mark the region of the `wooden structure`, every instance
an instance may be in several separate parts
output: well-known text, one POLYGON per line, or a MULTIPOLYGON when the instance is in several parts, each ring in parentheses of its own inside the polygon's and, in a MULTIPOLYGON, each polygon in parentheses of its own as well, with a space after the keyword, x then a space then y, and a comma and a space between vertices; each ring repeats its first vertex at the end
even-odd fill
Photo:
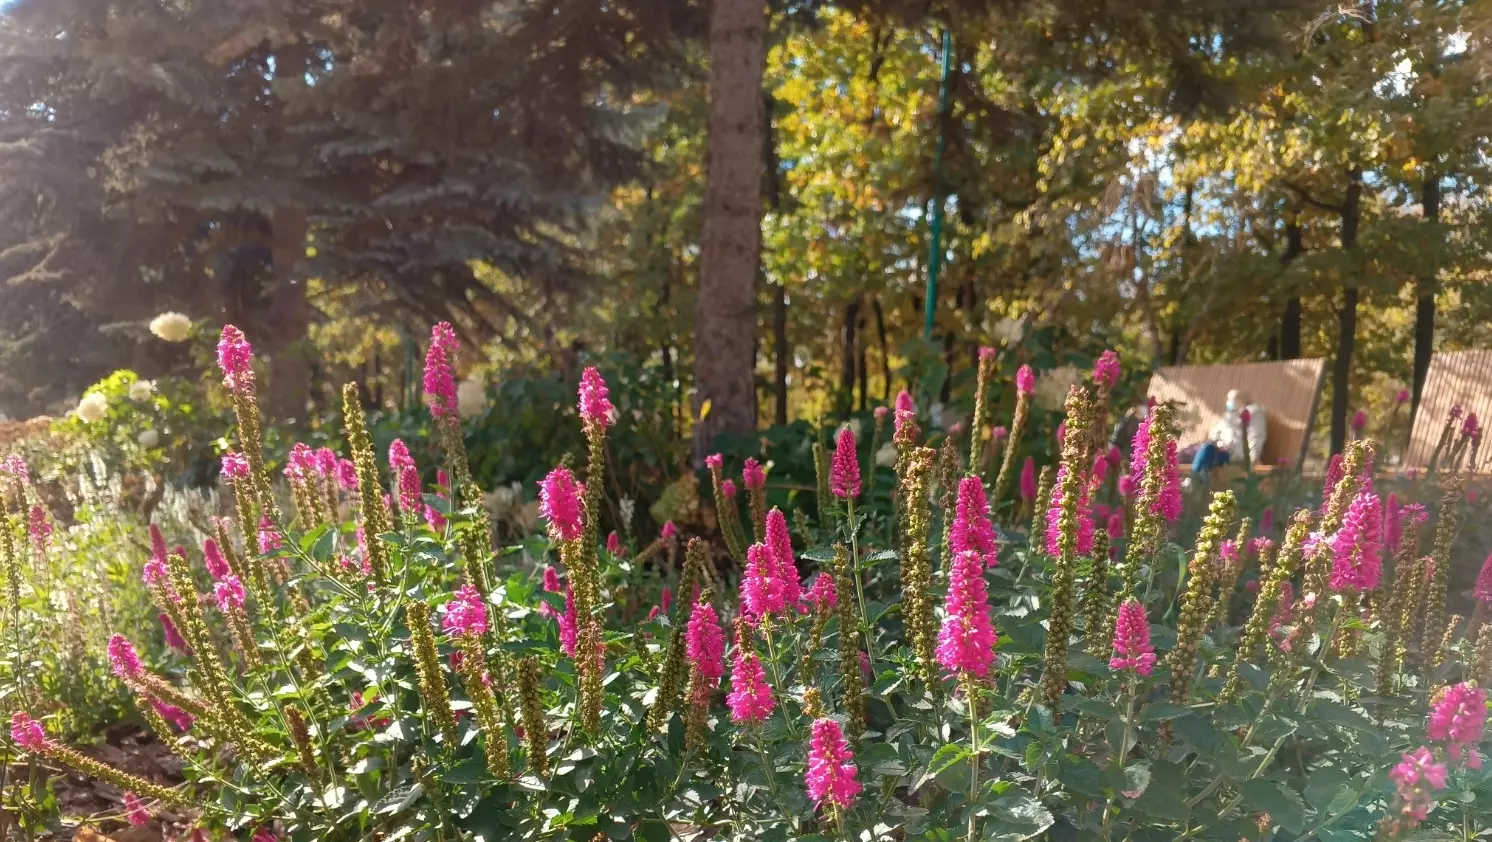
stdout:
MULTIPOLYGON (((1403 469, 1425 470, 1453 405, 1460 405, 1465 412, 1475 412, 1484 429, 1492 422, 1492 349, 1436 353, 1432 357, 1410 434, 1409 443, 1402 464, 1403 469)), ((1481 471, 1485 471, 1486 460, 1482 459, 1481 471)))
POLYGON ((1304 462, 1325 375, 1325 358, 1313 358, 1271 362, 1159 368, 1152 376, 1146 395, 1158 402, 1174 401, 1178 408, 1179 443, 1183 447, 1203 441, 1224 412, 1228 392, 1235 388, 1247 393, 1252 402, 1266 409, 1266 438, 1258 469, 1269 469, 1283 465, 1297 470, 1304 462))

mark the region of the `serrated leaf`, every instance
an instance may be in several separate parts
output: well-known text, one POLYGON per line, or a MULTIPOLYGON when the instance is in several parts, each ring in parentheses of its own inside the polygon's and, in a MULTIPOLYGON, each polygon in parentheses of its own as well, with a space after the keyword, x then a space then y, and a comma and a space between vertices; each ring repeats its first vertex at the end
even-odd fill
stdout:
POLYGON ((1293 790, 1281 783, 1262 779, 1255 779, 1245 783, 1238 789, 1247 811, 1257 813, 1268 813, 1274 822, 1287 830, 1298 833, 1303 829, 1305 818, 1304 804, 1300 796, 1293 790))
POLYGON ((1190 708, 1165 702, 1157 702, 1145 705, 1140 711, 1139 715, 1140 721, 1163 721, 1175 719, 1190 713, 1190 708))

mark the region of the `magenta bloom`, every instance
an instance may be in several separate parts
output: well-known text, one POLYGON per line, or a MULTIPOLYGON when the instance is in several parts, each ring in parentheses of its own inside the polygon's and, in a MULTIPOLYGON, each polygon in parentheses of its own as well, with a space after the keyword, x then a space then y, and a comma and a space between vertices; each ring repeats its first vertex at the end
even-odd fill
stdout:
POLYGON ((123 802, 126 818, 131 826, 140 827, 150 824, 151 817, 140 798, 134 792, 125 792, 123 802))
POLYGON ((954 521, 949 532, 951 549, 956 555, 968 552, 976 553, 983 565, 990 567, 998 565, 998 548, 994 529, 989 519, 989 507, 982 483, 978 477, 968 476, 960 480, 957 493, 954 521))
POLYGON ((1480 768, 1481 762, 1475 746, 1483 739, 1487 716, 1487 690, 1464 682, 1444 689, 1433 699, 1429 714, 1427 734, 1431 740, 1446 744, 1447 752, 1455 762, 1460 763, 1464 756, 1469 767, 1475 769, 1480 768))
POLYGON ((911 396, 905 389, 898 393, 895 403, 895 412, 893 419, 895 433, 899 435, 907 424, 915 421, 917 414, 916 408, 911 396))
POLYGON ((578 615, 572 588, 567 584, 565 590, 565 612, 557 618, 561 648, 564 654, 573 658, 575 656, 578 631, 578 615))
POLYGON ((731 713, 732 721, 738 723, 760 723, 769 716, 775 705, 772 692, 759 658, 754 652, 746 654, 738 647, 734 654, 731 679, 731 687, 726 700, 731 713))
POLYGON ((814 721, 811 732, 805 780, 808 796, 820 807, 826 802, 840 809, 846 808, 853 803, 863 786, 856 779, 857 770, 854 761, 854 756, 837 721, 827 718, 821 718, 814 721))
POLYGON ((1121 364, 1118 354, 1112 350, 1104 350, 1095 362, 1092 376, 1094 382, 1104 389, 1112 389, 1119 379, 1121 372, 1121 364))
POLYGON ((881 405, 874 408, 873 413, 874 420, 883 421, 885 417, 889 414, 890 408, 884 405, 881 405))
POLYGON ((107 646, 107 652, 114 674, 122 679, 130 679, 137 678, 142 674, 144 669, 136 651, 132 644, 125 637, 116 633, 110 637, 107 646))
POLYGON ((694 604, 686 629, 686 653, 692 665, 712 688, 724 674, 724 638, 720 622, 712 606, 707 601, 697 600, 694 604))
POLYGON ((1481 434, 1478 417, 1475 412, 1468 412, 1463 422, 1461 435, 1475 439, 1479 439, 1481 434))
POLYGON ((1460 418, 1464 412, 1463 407, 1459 404, 1454 404, 1448 412, 1448 415, 1451 420, 1455 420, 1460 418))
POLYGON ((978 357, 980 362, 986 362, 994 360, 998 353, 995 348, 988 346, 981 346, 978 351, 978 357))
POLYGON ((1342 527, 1327 541, 1333 555, 1333 565, 1330 580, 1331 589, 1338 592, 1350 590, 1364 592, 1376 589, 1381 579, 1381 541, 1382 507, 1377 495, 1365 490, 1355 495, 1343 519, 1342 527))
POLYGON ((321 447, 314 452, 315 473, 319 476, 325 478, 336 476, 338 468, 339 458, 335 450, 328 447, 321 447))
POLYGON ((1324 478, 1322 502, 1323 513, 1337 486, 1345 476, 1345 471, 1343 455, 1339 453, 1334 455, 1329 459, 1324 478))
POLYGON ((1038 491, 1037 480, 1033 457, 1028 456, 1025 461, 1020 475, 1019 486, 1021 498, 1027 501, 1034 501, 1038 491))
POLYGON ((1485 606, 1492 606, 1492 554, 1489 554, 1482 567, 1476 580, 1473 593, 1478 602, 1485 606))
POLYGON ((995 661, 995 648, 998 638, 993 626, 983 573, 985 565, 978 552, 969 551, 955 554, 949 574, 949 587, 945 602, 946 617, 940 630, 936 655, 939 663, 950 673, 966 672, 980 678, 986 677, 995 661))
POLYGON ((614 556, 620 556, 622 552, 622 545, 618 533, 614 530, 607 535, 606 548, 609 553, 614 556))
POLYGON ((1034 393, 1035 387, 1035 378, 1034 373, 1029 365, 1022 365, 1018 370, 1016 374, 1015 381, 1019 395, 1030 395, 1034 393))
POLYGON ((857 452, 855 435, 848 426, 840 430, 836 438, 831 467, 831 490, 834 495, 843 499, 851 499, 859 496, 861 488, 860 469, 857 452))
POLYGON ((736 497, 737 491, 736 487, 733 481, 729 479, 726 479, 721 482, 721 494, 728 500, 732 500, 736 497))
POLYGON ((1359 435, 1365 431, 1368 424, 1368 418, 1367 413, 1363 410, 1359 409, 1353 415, 1350 422, 1352 430, 1359 435))
POLYGON ((1095 488, 1101 486, 1106 476, 1109 465, 1106 455, 1100 454, 1095 457, 1091 470, 1091 474, 1090 485, 1095 488))
MULTIPOLYGON (((1056 558, 1060 553, 1061 521, 1061 510, 1064 498, 1062 489, 1067 469, 1064 465, 1059 467, 1052 493, 1051 503, 1047 513, 1046 547, 1049 555, 1056 558)), ((1092 552, 1094 533, 1094 526, 1087 488, 1081 488, 1076 510, 1077 517, 1076 554, 1085 555, 1092 552)))
POLYGON ((53 746, 42 725, 33 719, 25 711, 15 711, 11 719, 11 732, 12 740, 23 749, 35 753, 44 753, 50 750, 53 746))
POLYGON ((273 522, 268 516, 263 516, 259 524, 257 538, 260 553, 269 553, 281 549, 283 545, 282 537, 276 528, 273 522))
POLYGON ((431 398, 429 405, 432 413, 436 418, 458 417, 458 403, 452 361, 460 347, 451 323, 439 322, 432 328, 430 345, 427 350, 423 379, 423 392, 431 398))
POLYGON ((1274 532, 1274 512, 1272 506, 1266 506, 1261 515, 1260 522, 1260 531, 1267 534, 1274 532))
POLYGON ((1066 425, 1065 420, 1058 424, 1055 433, 1056 439, 1059 447, 1065 445, 1066 431, 1066 425))
POLYGON ((742 477, 743 483, 748 489, 756 491, 764 489, 766 478, 764 471, 755 458, 747 458, 743 466, 742 477))
POLYGON ((401 467, 398 472, 399 503, 402 511, 406 513, 418 513, 422 507, 422 488, 418 470, 412 463, 401 467))
POLYGON ((1008 428, 1002 425, 997 425, 990 430, 991 442, 998 442, 1008 437, 1009 433, 1008 428))
POLYGON ((186 643, 168 614, 159 613, 158 618, 163 630, 163 636, 169 647, 186 655, 191 656, 191 649, 186 643))
POLYGON ((1400 389, 1396 394, 1394 399, 1396 404, 1404 404, 1410 402, 1410 393, 1408 389, 1400 389))
POLYGON ((1114 654, 1110 662, 1110 668, 1115 671, 1132 670, 1139 675, 1150 677, 1157 659, 1150 641, 1150 634, 1145 609, 1135 598, 1129 598, 1120 608, 1116 617, 1112 646, 1114 654))
POLYGON ((542 578, 543 582, 543 587, 546 592, 552 592, 557 593, 561 591, 561 586, 558 574, 555 568, 546 566, 544 570, 542 578))
POLYGON ((203 549, 204 553, 204 564, 208 572, 215 580, 229 573, 230 569, 220 550, 216 540, 209 538, 204 541, 203 549))
POLYGON ((45 510, 40 504, 35 504, 30 509, 28 515, 28 528, 33 545, 38 553, 44 552, 53 529, 47 518, 45 510))
POLYGON ((446 611, 443 623, 443 629, 447 634, 456 637, 484 635, 488 630, 488 614, 480 594, 473 585, 467 584, 458 589, 451 600, 445 605, 446 611))
POLYGON ((578 392, 578 406, 581 417, 587 425, 596 425, 603 429, 611 425, 614 407, 608 398, 608 389, 598 369, 594 366, 585 368, 581 377, 578 392))
POLYGON ((1393 767, 1388 776, 1395 783, 1397 798, 1392 809, 1402 817, 1417 823, 1425 819, 1434 806, 1434 792, 1446 788, 1447 770, 1445 765, 1437 762, 1428 747, 1422 746, 1412 753, 1403 754, 1401 762, 1393 767))
POLYGON ((287 479, 301 481, 311 478, 316 472, 316 456, 309 446, 302 442, 296 442, 289 451, 283 473, 287 479))
POLYGON ((242 332, 233 325, 224 325, 217 348, 217 359, 218 365, 223 374, 223 385, 231 392, 240 393, 253 389, 254 377, 252 369, 252 348, 242 332))
POLYGON ((176 707, 152 698, 151 705, 162 717, 182 731, 189 731, 195 720, 194 716, 176 707))
POLYGON ((837 588, 833 577, 827 573, 820 572, 804 597, 805 601, 812 604, 821 610, 833 609, 837 604, 837 588))
POLYGON ((671 588, 665 585, 661 590, 659 603, 661 610, 665 613, 669 613, 673 597, 671 588))
POLYGON ((355 490, 358 485, 356 466, 350 459, 338 459, 336 466, 336 476, 339 487, 344 490, 355 490))
POLYGON ((18 454, 10 454, 0 461, 0 474, 11 476, 17 483, 24 484, 29 482, 29 469, 23 458, 18 454))
POLYGON ((723 455, 719 453, 715 453, 706 456, 705 463, 707 468, 711 470, 723 469, 723 455))
POLYGON ((391 470, 396 476, 406 467, 414 467, 416 463, 412 457, 408 448, 401 439, 396 438, 390 442, 388 450, 388 463, 391 470))
POLYGON ((750 545, 747 552, 747 564, 740 586, 742 607, 750 617, 759 617, 781 613, 786 606, 781 580, 777 576, 776 565, 768 546, 762 543, 750 545))
POLYGON ((558 541, 578 541, 583 534, 582 509, 579 486, 570 470, 561 466, 552 470, 540 484, 541 512, 549 521, 549 532, 551 539, 558 541))
POLYGON ((249 842, 278 842, 277 838, 271 830, 267 827, 262 826, 256 830, 249 842))
POLYGON ((673 521, 666 521, 661 528, 659 537, 664 540, 670 540, 676 537, 677 533, 677 528, 673 521))
POLYGON ((1116 540, 1120 539, 1124 536, 1125 526, 1124 516, 1122 510, 1116 510, 1110 514, 1106 524, 1106 530, 1108 535, 1111 540, 1116 540))
POLYGON ((774 508, 767 513, 765 520, 765 543, 770 552, 771 560, 775 569, 774 577, 779 581, 785 606, 794 606, 802 599, 802 587, 786 519, 780 509, 774 508))
POLYGON ((231 573, 226 575, 214 585, 214 593, 219 610, 225 614, 243 608, 247 596, 241 581, 231 573))
POLYGON ((239 480, 249 477, 250 467, 248 461, 242 454, 235 452, 227 452, 221 458, 221 472, 231 480, 239 480))

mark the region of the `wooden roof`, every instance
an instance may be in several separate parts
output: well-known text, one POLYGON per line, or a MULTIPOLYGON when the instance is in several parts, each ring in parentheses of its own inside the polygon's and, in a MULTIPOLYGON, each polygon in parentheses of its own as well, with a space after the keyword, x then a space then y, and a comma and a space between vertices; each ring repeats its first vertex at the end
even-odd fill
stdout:
POLYGON ((1436 353, 1432 357, 1411 431, 1409 445, 1403 461, 1403 468, 1422 470, 1426 468, 1452 406, 1459 405, 1468 412, 1475 412, 1485 429, 1492 420, 1492 349, 1436 353))
POLYGON ((1271 467, 1286 461, 1291 468, 1298 469, 1304 461, 1325 372, 1325 358, 1311 358, 1269 362, 1159 368, 1152 376, 1147 395, 1158 402, 1173 401, 1178 405, 1179 442, 1183 447, 1203 440, 1223 414, 1228 390, 1240 389, 1266 411, 1267 436, 1260 463, 1271 467))

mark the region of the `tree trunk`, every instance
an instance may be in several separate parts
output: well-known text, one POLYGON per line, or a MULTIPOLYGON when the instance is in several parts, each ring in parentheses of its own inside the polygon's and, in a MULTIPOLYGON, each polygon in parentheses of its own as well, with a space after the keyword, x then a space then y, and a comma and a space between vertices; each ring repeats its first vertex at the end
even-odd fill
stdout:
MULTIPOLYGON (((1280 331, 1279 358, 1284 360, 1297 359, 1301 354, 1302 304, 1299 295, 1292 295, 1286 301, 1280 331)), ((1286 225, 1287 242, 1285 251, 1281 258, 1282 267, 1288 267, 1303 251, 1303 233, 1297 217, 1292 213, 1286 225)))
POLYGON ((1414 329, 1413 367, 1410 418, 1413 419, 1419 405, 1433 350, 1435 314, 1435 299, 1439 261, 1438 253, 1443 237, 1439 224, 1440 200, 1440 175, 1432 169, 1426 173, 1422 191, 1422 206, 1423 218, 1430 232, 1425 239, 1434 245, 1437 257, 1424 276, 1418 279, 1414 329))
POLYGON ((878 297, 872 299, 881 357, 882 383, 881 402, 889 405, 891 385, 891 371, 889 359, 889 350, 883 309, 878 297))
POLYGON ((857 321, 857 373, 859 388, 859 396, 858 411, 863 412, 867 410, 869 400, 867 354, 867 326, 863 305, 858 308, 857 321))
POLYGON ((846 413, 852 410, 854 405, 854 393, 856 370, 856 347, 857 343, 856 330, 860 302, 858 298, 849 302, 845 309, 842 330, 842 358, 839 406, 842 413, 846 413))
POLYGON ((696 305, 695 416, 703 415, 694 432, 694 457, 699 464, 720 434, 748 435, 756 429, 756 398, 754 382, 755 281, 759 271, 762 205, 761 201, 765 138, 762 87, 765 59, 766 7, 762 0, 716 0, 711 13, 709 36, 710 57, 707 179, 700 264, 700 282, 696 305), (701 411, 707 401, 711 408, 707 415, 701 411))
POLYGON ((779 284, 774 287, 773 320, 773 328, 775 344, 775 375, 774 379, 775 423, 779 425, 786 425, 788 421, 788 378, 791 350, 788 345, 787 322, 787 300, 785 286, 779 284))
MULTIPOLYGON (((1330 451, 1333 455, 1341 452, 1345 447, 1349 414, 1351 362, 1355 347, 1355 334, 1359 296, 1356 279, 1350 275, 1356 269, 1349 263, 1349 277, 1345 280, 1342 304, 1338 311, 1338 338, 1333 370, 1330 445, 1330 451)), ((1348 183, 1342 208, 1341 244, 1344 251, 1351 253, 1356 251, 1362 185, 1360 169, 1354 168, 1348 172, 1348 183)))

